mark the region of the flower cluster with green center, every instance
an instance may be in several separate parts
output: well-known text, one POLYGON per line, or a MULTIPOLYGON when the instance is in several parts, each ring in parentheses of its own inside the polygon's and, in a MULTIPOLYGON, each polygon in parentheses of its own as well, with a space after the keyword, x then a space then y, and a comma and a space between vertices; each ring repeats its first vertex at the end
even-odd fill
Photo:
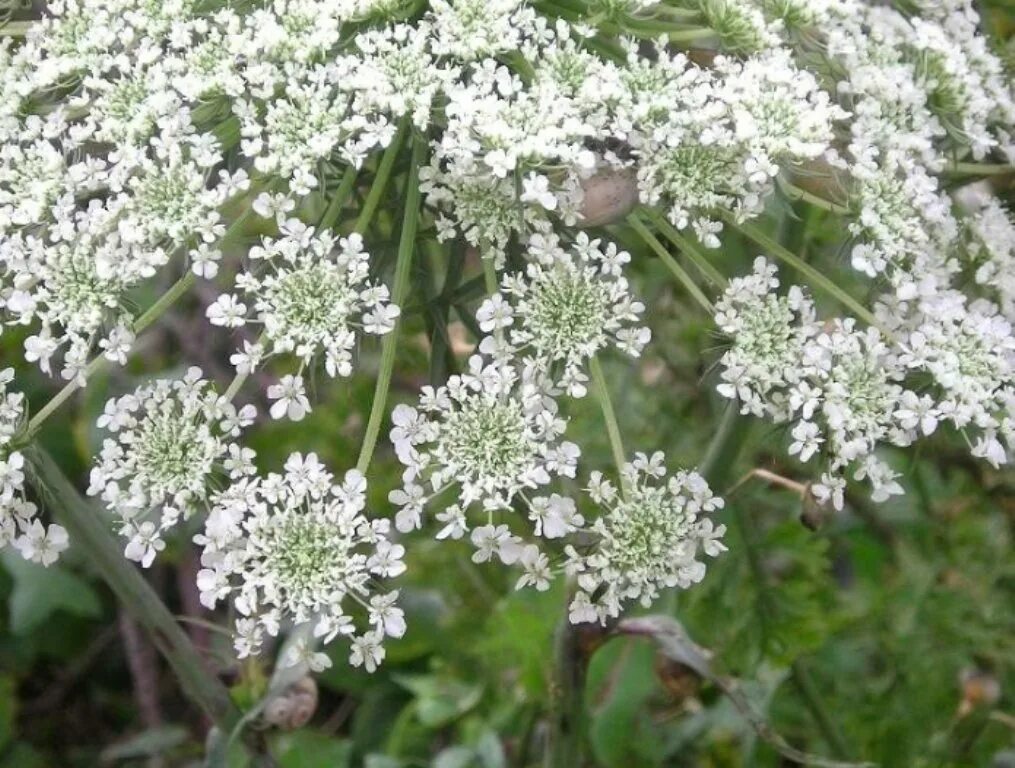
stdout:
POLYGON ((389 292, 385 285, 370 280, 370 260, 359 233, 340 239, 328 231, 316 232, 295 220, 282 223, 283 237, 266 238, 249 252, 251 267, 235 277, 237 293, 224 293, 206 310, 211 323, 230 328, 260 324, 264 333, 257 344, 249 344, 233 359, 242 373, 249 373, 270 355, 291 354, 300 360, 300 372, 316 358, 323 356, 325 369, 329 376, 349 376, 352 371, 352 351, 356 344, 357 332, 380 335, 390 332, 401 310, 388 302, 389 292))
POLYGON ((592 501, 603 511, 588 527, 589 542, 566 547, 565 571, 576 577, 577 590, 568 610, 573 623, 606 621, 619 615, 626 603, 636 601, 649 606, 663 588, 686 588, 701 581, 707 571, 701 555, 716 556, 727 548, 721 542, 726 526, 716 526, 703 515, 722 508, 723 500, 713 495, 704 479, 695 472, 681 471, 667 477, 664 454, 657 452, 650 457, 638 452, 633 462, 624 465, 620 489, 597 472, 592 474, 587 491, 592 501))
POLYGON ((389 499, 399 507, 395 526, 403 532, 421 527, 425 507, 443 507, 436 518, 446 525, 438 536, 458 538, 469 529, 465 514, 475 507, 485 512, 508 511, 516 500, 524 500, 526 494, 550 483, 553 476, 574 477, 579 450, 575 444, 561 440, 566 424, 548 390, 549 382, 530 366, 520 370, 511 365, 475 355, 470 360, 468 373, 452 376, 444 387, 424 387, 417 409, 401 404, 393 410, 391 437, 398 457, 405 466, 402 488, 391 493, 389 499), (444 495, 454 499, 453 504, 443 500, 444 495))
POLYGON ((384 658, 384 637, 401 637, 406 628, 403 612, 396 604, 399 591, 384 591, 382 581, 402 574, 404 547, 389 540, 390 522, 386 519, 369 519, 364 515, 366 480, 361 473, 350 469, 339 484, 313 453, 304 456, 294 452, 285 463, 284 473, 241 479, 212 497, 212 506, 203 532, 194 538, 203 548, 198 583, 202 603, 210 609, 225 600, 237 611, 235 646, 240 658, 258 653, 267 637, 277 636, 284 625, 310 626, 314 637, 327 644, 340 635, 351 639, 350 663, 372 672, 384 658))
POLYGON ((531 238, 528 251, 531 260, 523 273, 506 275, 501 282, 501 291, 483 302, 476 315, 480 330, 503 340, 497 355, 507 358, 520 358, 542 370, 571 396, 580 397, 585 394, 588 378, 582 369, 586 361, 608 346, 613 346, 636 358, 650 338, 650 330, 639 325, 644 305, 631 296, 627 280, 622 276, 622 266, 630 260, 630 255, 609 242, 604 248, 600 240, 590 240, 585 233, 580 233, 570 251, 564 249, 556 236, 531 238))
POLYGON ((109 400, 96 425, 115 436, 107 437, 91 471, 88 494, 100 498, 108 510, 117 517, 121 535, 128 540, 124 555, 148 568, 165 545, 164 533, 206 506, 209 491, 217 477, 240 478, 253 472, 253 451, 239 446, 234 440, 253 420, 256 410, 250 405, 238 409, 217 393, 198 368, 192 366, 182 379, 160 379, 121 397, 109 400))
POLYGON ((876 328, 858 329, 853 319, 834 319, 822 325, 816 320, 812 300, 798 287, 792 286, 784 297, 775 293, 780 284, 773 266, 758 258, 752 275, 733 280, 717 306, 717 323, 732 345, 722 356, 720 394, 740 402, 742 412, 791 423, 789 453, 805 463, 817 456, 823 468, 820 480, 810 489, 816 498, 842 509, 846 471, 859 480, 868 480, 875 502, 902 492, 897 473, 875 452, 881 444, 908 445, 922 432, 928 435, 937 426, 937 411, 902 384, 908 365, 876 328))
POLYGON ((813 304, 800 288, 793 285, 784 297, 773 292, 779 285, 775 267, 760 257, 755 260, 753 274, 734 278, 715 307, 715 321, 719 330, 731 339, 731 345, 721 358, 722 372, 718 390, 723 396, 739 400, 742 412, 762 417, 767 415, 779 421, 789 418, 788 404, 781 393, 797 382, 802 373, 799 367, 800 352, 809 339, 818 332, 813 304))

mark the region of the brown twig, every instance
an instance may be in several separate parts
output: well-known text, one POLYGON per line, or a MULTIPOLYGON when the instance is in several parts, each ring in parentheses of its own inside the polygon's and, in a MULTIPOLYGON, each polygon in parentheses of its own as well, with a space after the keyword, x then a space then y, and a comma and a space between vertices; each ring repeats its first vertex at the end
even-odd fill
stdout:
POLYGON ((136 622, 129 616, 125 610, 121 609, 118 616, 119 630, 132 680, 134 695, 142 722, 147 730, 162 725, 163 719, 158 696, 158 672, 156 655, 152 644, 142 634, 136 622))
POLYGON ((718 687, 723 692, 760 738, 789 760, 818 768, 852 768, 871 767, 876 764, 866 762, 850 762, 830 759, 804 752, 789 745, 781 735, 773 729, 762 714, 758 712, 742 692, 740 683, 737 679, 716 673, 711 664, 712 652, 694 643, 679 622, 668 616, 655 615, 621 620, 616 631, 621 634, 649 637, 656 642, 661 653, 670 660, 689 668, 718 687))

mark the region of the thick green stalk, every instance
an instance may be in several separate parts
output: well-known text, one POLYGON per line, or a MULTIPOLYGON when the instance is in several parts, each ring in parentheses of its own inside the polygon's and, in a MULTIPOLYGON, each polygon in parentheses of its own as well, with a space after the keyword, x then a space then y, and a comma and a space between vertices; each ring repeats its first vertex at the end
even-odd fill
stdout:
POLYGON ((381 158, 373 183, 354 226, 354 231, 363 234, 371 222, 390 178, 395 160, 400 151, 407 132, 407 124, 404 120, 381 158))
POLYGON ((590 374, 597 398, 600 404, 610 443, 612 455, 617 469, 619 481, 623 482, 623 469, 626 463, 626 457, 616 416, 605 378, 598 358, 594 356, 589 361, 590 374))
POLYGON ((186 697, 199 707, 220 729, 228 733, 241 717, 232 701, 226 688, 208 669, 204 660, 156 593, 135 567, 123 557, 122 548, 109 531, 110 520, 83 498, 45 450, 36 444, 24 449, 32 484, 47 507, 67 530, 75 547, 88 558, 134 620, 148 632, 153 643, 171 667, 186 697))
POLYGON ((1015 165, 1009 164, 992 164, 959 162, 948 165, 945 170, 945 175, 956 176, 991 176, 998 175, 1015 174, 1015 165))
POLYGON ((711 261, 692 241, 685 237, 657 210, 647 207, 642 210, 662 234, 666 238, 691 259, 702 274, 717 289, 724 289, 728 283, 726 277, 713 265, 711 261))
POLYGON ((627 219, 628 224, 634 229, 648 246, 652 249, 689 293, 710 316, 713 312, 713 305, 690 276, 648 229, 636 214, 631 214, 627 219))
POLYGON ((358 173, 357 169, 353 166, 348 166, 330 202, 319 223, 318 229, 331 229, 337 221, 342 207, 348 198, 355 183, 358 173))
POLYGON ((729 225, 759 245, 770 255, 782 261, 803 275, 811 285, 824 291, 835 298, 853 312, 855 316, 873 327, 880 327, 878 321, 871 312, 824 274, 784 247, 755 225, 747 222, 739 223, 731 213, 723 211, 721 215, 729 225))
MULTIPOLYGON (((392 291, 392 303, 404 309, 409 287, 412 260, 420 214, 420 194, 418 180, 419 169, 425 159, 426 143, 424 137, 416 137, 413 141, 411 160, 406 182, 404 215, 397 255, 394 284, 392 291)), ((401 318, 397 318, 393 329, 383 338, 380 366, 371 410, 356 469, 365 474, 369 466, 381 426, 386 414, 388 396, 394 364, 401 318)))
MULTIPOLYGON (((546 747, 543 764, 545 768, 576 768, 583 765, 583 757, 585 742, 585 692, 588 661, 581 647, 579 629, 570 622, 566 605, 564 613, 559 620, 554 639, 554 664, 550 692, 551 699, 546 747)), ((567 595, 568 603, 573 598, 573 591, 569 589, 567 595)))

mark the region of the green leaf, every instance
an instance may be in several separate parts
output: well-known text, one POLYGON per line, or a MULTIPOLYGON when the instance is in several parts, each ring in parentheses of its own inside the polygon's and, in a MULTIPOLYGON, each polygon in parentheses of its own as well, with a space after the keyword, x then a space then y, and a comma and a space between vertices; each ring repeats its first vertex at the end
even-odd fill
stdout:
POLYGON ((478 684, 469 684, 453 679, 447 679, 429 675, 394 675, 393 679, 414 694, 417 699, 416 711, 419 722, 426 727, 435 728, 448 724, 472 709, 479 701, 482 694, 482 686, 478 684))
POLYGON ((598 760, 602 765, 620 768, 636 765, 646 768, 659 763, 659 740, 651 731, 652 725, 648 706, 651 698, 660 688, 654 669, 655 650, 649 643, 619 639, 608 643, 596 652, 590 664, 587 696, 592 714, 590 732, 591 745, 598 760))
POLYGON ((340 739, 309 730, 302 730, 281 735, 275 740, 275 752, 280 768, 344 768, 350 765, 352 746, 348 740, 340 739))
POLYGON ((122 760, 155 756, 165 753, 187 742, 189 738, 188 730, 184 727, 179 725, 167 725, 146 730, 137 735, 115 744, 103 750, 100 755, 100 761, 107 762, 113 762, 122 760))
POLYGON ((10 627, 15 634, 24 635, 39 627, 58 611, 65 611, 74 615, 90 618, 98 617, 102 609, 98 595, 86 581, 57 565, 46 567, 24 560, 19 554, 8 551, 3 554, 3 565, 15 581, 9 603, 10 627))

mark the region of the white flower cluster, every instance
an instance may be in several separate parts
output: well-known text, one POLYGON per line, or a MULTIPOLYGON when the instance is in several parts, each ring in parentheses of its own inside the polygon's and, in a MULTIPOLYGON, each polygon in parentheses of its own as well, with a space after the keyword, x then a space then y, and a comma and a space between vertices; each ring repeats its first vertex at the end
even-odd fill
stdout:
POLYGON ((229 601, 240 616, 236 622, 236 650, 241 658, 258 652, 267 636, 276 637, 285 622, 311 626, 314 637, 327 644, 339 635, 351 637, 350 664, 374 671, 384 658, 384 637, 401 637, 406 629, 403 611, 396 605, 398 591, 382 591, 379 580, 397 576, 405 570, 402 558, 405 548, 390 541, 388 519, 369 519, 364 515, 366 480, 358 471, 349 470, 340 485, 314 454, 291 454, 286 462, 284 474, 240 479, 212 497, 212 507, 203 532, 194 538, 203 548, 198 583, 202 602, 211 609, 221 601, 229 601))
MULTIPOLYGON (((270 417, 301 420, 312 408, 305 381, 319 360, 330 377, 350 375, 359 334, 389 334, 400 315, 358 235, 335 223, 318 228, 306 223, 323 202, 327 222, 345 201, 327 198, 328 181, 355 199, 370 156, 411 130, 430 141, 420 176, 422 236, 466 240, 503 275, 476 315, 483 338, 466 371, 394 410, 391 437, 405 470, 402 487, 390 494, 400 532, 421 527, 428 508, 441 525, 437 538, 471 538, 476 562, 497 559, 523 568, 519 585, 544 589, 557 572, 577 577, 572 620, 607 621, 627 603, 699 581, 723 531, 699 515, 722 506, 693 471, 666 476, 661 455, 637 454, 614 485, 594 474, 589 489, 596 515, 568 496, 582 451, 566 435, 566 399, 586 394, 590 361, 612 347, 636 358, 651 338, 623 269, 631 257, 611 243, 563 230, 614 222, 636 203, 658 207, 672 226, 717 249, 724 224, 760 215, 777 188, 844 217, 850 262, 862 274, 891 286, 874 307, 881 329, 861 329, 851 318, 820 323, 808 294, 796 286, 780 295, 774 269, 761 259, 718 300, 715 319, 731 345, 723 358, 720 391, 750 413, 790 424, 790 454, 822 463, 814 495, 841 508, 847 477, 868 482, 878 501, 903 490, 879 446, 906 445, 946 424, 964 433, 974 454, 998 465, 1015 449, 1015 231, 1010 214, 990 196, 963 210, 940 177, 1015 159, 1015 99, 1009 78, 980 30, 969 0, 914 0, 895 7, 873 0, 686 0, 678 10, 643 0, 593 0, 577 12, 516 0, 433 0, 410 16, 400 0, 271 0, 249 8, 185 0, 53 0, 23 39, 0 38, 0 330, 21 325, 25 360, 79 385, 97 356, 124 365, 139 327, 139 298, 183 275, 233 281, 205 313, 214 327, 258 329, 231 358, 240 382, 274 355, 298 361, 267 388, 270 417), (597 181, 629 180, 612 219, 589 214, 597 181), (261 216, 259 243, 245 248, 227 225, 248 207, 261 216), (534 541, 567 540, 556 559, 534 541)), ((352 634, 351 662, 373 669, 383 656, 382 639, 405 631, 395 594, 378 592, 372 579, 400 573, 402 549, 388 540, 387 523, 363 516, 365 478, 351 471, 338 486, 314 456, 291 455, 284 475, 254 476, 252 452, 235 440, 254 417, 191 369, 182 379, 157 381, 109 402, 98 424, 109 432, 88 488, 117 516, 130 558, 149 566, 177 522, 207 509, 201 591, 208 606, 228 598, 240 614, 238 650, 252 654, 289 619, 327 638, 352 634)), ((67 543, 61 528, 43 528, 22 492, 24 456, 11 446, 25 407, 0 375, 0 540, 47 564, 67 543)), ((388 153, 378 167, 402 176, 397 156, 388 153)))
POLYGON ((588 378, 583 371, 585 361, 607 346, 613 346, 636 358, 650 339, 650 330, 637 324, 645 306, 631 296, 627 281, 622 275, 622 266, 630 261, 630 255, 609 242, 603 249, 599 239, 590 240, 585 233, 579 233, 570 253, 561 247, 556 236, 532 236, 528 250, 531 260, 524 273, 504 276, 500 291, 483 302, 475 318, 484 333, 506 333, 506 342, 497 351, 501 357, 524 357, 524 363, 536 366, 574 398, 585 395, 588 378))
MULTIPOLYGON (((761 52, 744 61, 719 56, 709 69, 696 65, 684 54, 671 54, 661 47, 645 55, 632 46, 620 62, 597 57, 577 45, 580 36, 561 21, 552 27, 537 17, 528 33, 534 42, 519 51, 535 75, 528 83, 508 68, 489 60, 463 65, 461 81, 446 85, 449 122, 422 182, 429 202, 443 212, 438 224, 445 237, 459 232, 489 255, 501 259, 510 236, 547 232, 551 213, 567 225, 580 221, 584 183, 597 169, 635 164, 642 202, 665 205, 669 218, 680 230, 692 223, 705 244, 716 248, 721 225, 710 216, 716 207, 729 207, 742 217, 758 215, 780 169, 821 156, 834 138, 833 125, 847 114, 830 100, 813 75, 796 67, 788 50, 779 48, 761 52), (617 147, 602 149, 608 140, 617 147)), ((737 30, 741 13, 736 3, 706 3, 719 23, 737 30)))
POLYGON ((709 71, 691 66, 683 54, 671 55, 661 51, 656 62, 631 66, 631 75, 637 99, 629 108, 633 130, 629 139, 638 150, 638 177, 643 201, 664 206, 672 223, 680 230, 691 224, 704 245, 718 248, 721 223, 714 220, 711 212, 724 207, 743 219, 760 214, 780 169, 820 157, 834 138, 833 125, 847 115, 820 87, 813 74, 796 69, 788 50, 776 49, 743 61, 719 56, 709 71))
POLYGON ((206 311, 212 325, 235 328, 255 323, 263 327, 262 342, 247 345, 232 359, 240 373, 251 373, 268 355, 292 353, 300 360, 300 371, 318 355, 323 354, 327 375, 347 377, 352 373, 352 352, 356 343, 356 331, 379 335, 391 332, 400 309, 388 303, 389 293, 386 286, 371 282, 369 256, 363 249, 362 237, 355 233, 346 238, 337 238, 328 231, 316 232, 294 219, 281 224, 282 237, 265 238, 248 252, 251 268, 238 274, 235 280, 237 294, 224 293, 206 311))
POLYGON ((741 412, 770 417, 779 422, 792 422, 790 453, 804 462, 820 456, 824 470, 820 482, 811 489, 816 497, 841 509, 845 484, 843 473, 850 468, 857 479, 868 479, 875 501, 903 491, 893 470, 874 454, 879 444, 886 442, 905 446, 915 437, 915 424, 903 429, 896 413, 915 395, 897 384, 906 371, 898 357, 892 355, 876 329, 858 330, 852 320, 837 321, 824 326, 817 322, 810 298, 794 285, 785 297, 772 293, 779 286, 775 268, 759 257, 752 275, 733 280, 721 301, 716 305, 719 330, 731 337, 731 348, 723 355, 721 395, 741 401, 741 412))
MULTIPOLYGON (((191 0, 154 3, 137 0, 58 0, 47 5, 47 15, 16 48, 7 37, 0 43, 0 75, 4 95, 0 116, 0 325, 37 325, 38 331, 25 340, 25 358, 50 373, 54 355, 62 354, 61 375, 82 382, 89 357, 97 353, 122 364, 133 341, 134 291, 183 256, 200 276, 211 278, 217 271, 224 228, 220 208, 250 188, 251 179, 281 178, 294 196, 316 189, 320 163, 337 157, 358 166, 372 148, 387 144, 395 131, 388 110, 396 117, 405 109, 361 97, 372 92, 359 71, 358 57, 327 57, 340 44, 340 23, 366 17, 374 3, 282 0, 245 15, 229 8, 205 13, 191 0)), ((364 40, 364 47, 378 53, 384 46, 364 40)))
POLYGON ((981 300, 969 304, 960 292, 932 291, 909 306, 892 298, 880 304, 878 316, 889 337, 874 328, 859 330, 852 319, 818 323, 810 297, 794 286, 783 297, 774 293, 779 284, 774 268, 760 257, 751 276, 734 279, 717 307, 716 324, 732 341, 722 360, 721 395, 740 401, 742 412, 792 423, 789 453, 804 462, 819 457, 824 471, 812 490, 817 498, 842 508, 846 472, 869 483, 875 502, 903 492, 895 471, 875 453, 879 445, 906 446, 946 422, 967 434, 973 453, 999 466, 1015 446, 1012 416, 1015 405, 1015 340, 1011 325, 991 303, 981 300), (905 382, 923 373, 933 385, 907 388, 905 382))
POLYGON ((502 291, 481 304, 476 322, 487 334, 464 374, 452 376, 444 387, 424 387, 417 408, 399 404, 392 413, 391 441, 405 469, 402 488, 391 492, 388 499, 400 508, 395 520, 399 531, 422 528, 424 511, 431 508, 439 525, 437 540, 470 538, 475 563, 496 560, 523 570, 516 587, 545 590, 558 574, 575 575, 578 587, 570 613, 572 622, 608 621, 631 599, 648 604, 663 587, 686 587, 703 578, 705 566, 695 558, 700 548, 712 556, 724 549, 718 541, 725 529, 697 516, 723 506, 699 475, 683 471, 656 485, 666 475, 661 452, 649 458, 642 454, 624 468, 620 492, 595 471, 588 494, 604 511, 593 519, 580 511, 574 498, 552 490, 555 483, 568 491, 567 479, 576 478, 580 448, 562 439, 567 423, 558 406, 558 386, 564 386, 571 398, 585 395, 584 362, 610 344, 636 356, 648 338, 648 330, 636 326, 643 307, 632 299, 620 270, 630 255, 580 234, 568 252, 555 237, 533 236, 528 246, 531 260, 526 273, 504 277, 502 291), (525 513, 532 535, 519 535, 520 512, 525 513), (565 544, 555 555, 549 548, 554 541, 565 544), (483 524, 472 524, 469 513, 477 513, 483 524))
POLYGON ((1011 162, 1015 155, 1011 132, 1015 122, 1015 94, 1001 64, 977 29, 978 17, 968 3, 920 5, 920 14, 908 15, 887 6, 852 0, 835 0, 822 26, 825 49, 841 79, 837 87, 852 115, 849 140, 850 205, 856 214, 851 230, 857 240, 852 252, 854 267, 872 276, 887 274, 901 299, 911 299, 930 275, 944 288, 959 269, 955 256, 961 230, 948 199, 935 178, 956 157, 970 156, 977 161, 996 150, 1011 162))
POLYGON ((8 385, 14 380, 14 369, 0 369, 0 550, 10 545, 20 552, 25 559, 47 566, 55 562, 68 545, 68 535, 64 528, 55 524, 45 526, 37 517, 38 507, 24 497, 25 456, 11 445, 24 425, 25 399, 23 393, 8 391, 8 385))
POLYGON ((421 527, 424 508, 438 504, 444 508, 435 516, 444 525, 437 538, 459 538, 469 529, 465 514, 475 505, 485 511, 509 510, 516 499, 551 482, 553 476, 574 477, 580 451, 576 445, 560 439, 567 425, 549 391, 546 380, 537 370, 527 367, 520 370, 510 364, 476 355, 469 360, 469 372, 452 376, 444 387, 424 387, 418 409, 401 404, 392 413, 391 439, 399 459, 406 467, 403 488, 392 492, 389 499, 400 508, 396 518, 396 527, 403 532, 421 527), (454 497, 450 504, 440 500, 444 495, 454 497))
POLYGON ((725 532, 725 525, 714 526, 711 520, 700 515, 723 508, 723 501, 712 494, 705 480, 698 473, 682 471, 667 477, 664 454, 657 452, 650 457, 640 453, 624 467, 619 489, 597 472, 592 473, 587 493, 604 512, 586 529, 594 542, 586 548, 567 545, 565 571, 576 576, 578 589, 569 607, 571 622, 605 621, 618 615, 626 602, 637 601, 646 607, 659 596, 659 589, 676 587, 683 589, 702 581, 707 567, 698 557, 702 554, 714 557, 727 549, 720 541, 725 532))
POLYGON ((981 299, 970 302, 960 291, 933 291, 910 302, 887 302, 879 308, 879 319, 900 343, 899 361, 911 370, 929 374, 934 385, 931 393, 920 397, 921 406, 917 411, 925 432, 932 431, 935 421, 948 422, 965 435, 973 455, 987 460, 995 467, 1008 462, 1015 451, 1015 335, 1010 320, 991 302, 981 299))
POLYGON ((389 499, 401 508, 395 524, 402 531, 421 526, 423 509, 437 505, 438 539, 462 539, 467 533, 475 550, 472 559, 479 564, 495 559, 523 570, 516 587, 547 590, 552 579, 563 573, 576 577, 577 590, 570 607, 570 620, 575 623, 615 618, 626 603, 637 600, 648 606, 662 588, 690 586, 703 578, 706 566, 697 558, 701 551, 713 557, 725 549, 720 540, 726 529, 698 516, 723 507, 700 474, 681 471, 665 480, 664 454, 640 455, 624 467, 620 491, 598 472, 593 472, 587 494, 601 510, 594 518, 580 511, 574 498, 556 493, 537 495, 556 478, 575 478, 579 448, 558 439, 564 425, 553 402, 531 381, 517 381, 515 371, 504 365, 486 364, 476 355, 470 374, 452 378, 447 389, 424 390, 419 411, 404 405, 395 407, 391 437, 399 456, 406 465, 404 488, 392 492, 389 499), (525 509, 532 535, 518 535, 517 509, 525 509), (472 508, 485 513, 485 523, 471 527, 467 515, 472 508), (563 552, 548 551, 554 541, 564 542, 563 552), (518 387, 528 396, 518 400, 518 387), (441 500, 451 490, 452 501, 441 500))
POLYGON ((226 398, 216 393, 211 383, 203 379, 200 368, 189 369, 183 379, 160 379, 119 398, 109 399, 97 426, 115 435, 104 440, 102 449, 91 472, 88 495, 99 496, 107 508, 118 518, 121 535, 128 540, 124 555, 148 568, 165 545, 163 534, 204 507, 216 475, 238 479, 253 472, 253 451, 239 446, 234 439, 254 420, 255 408, 249 405, 237 410, 226 398))

